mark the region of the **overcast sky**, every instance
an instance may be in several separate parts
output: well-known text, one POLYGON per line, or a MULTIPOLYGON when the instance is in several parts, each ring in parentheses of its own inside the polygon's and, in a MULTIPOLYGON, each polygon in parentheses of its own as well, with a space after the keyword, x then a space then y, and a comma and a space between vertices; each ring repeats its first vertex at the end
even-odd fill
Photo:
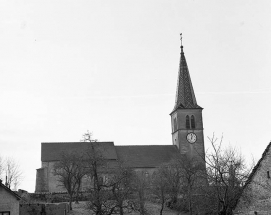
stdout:
POLYGON ((271 139, 271 71, 271 6, 269 0, 256 1, 184 0, 168 1, 154 0, 118 1, 114 0, 100 1, 87 0, 73 1, 62 0, 54 1, 7 1, 0 2, 0 101, 0 153, 2 157, 11 156, 19 162, 24 174, 24 180, 19 188, 33 192, 35 188, 36 169, 41 167, 40 154, 42 142, 79 141, 83 133, 90 130, 99 141, 113 141, 117 145, 172 145, 171 136, 170 113, 174 106, 180 51, 180 39, 179 34, 183 32, 183 45, 198 104, 203 108, 203 118, 206 150, 209 146, 208 137, 214 133, 220 138, 223 132, 225 146, 229 144, 240 150, 249 161, 253 157, 258 160, 271 139))

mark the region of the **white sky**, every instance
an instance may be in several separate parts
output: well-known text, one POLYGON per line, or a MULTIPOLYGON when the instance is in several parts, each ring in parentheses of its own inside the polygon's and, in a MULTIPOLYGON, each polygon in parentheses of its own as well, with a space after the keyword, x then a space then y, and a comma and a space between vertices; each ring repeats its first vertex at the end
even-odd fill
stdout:
POLYGON ((19 188, 33 192, 35 188, 36 169, 40 167, 41 142, 50 142, 79 141, 83 133, 90 129, 99 141, 114 141, 115 145, 171 144, 171 127, 169 114, 174 106, 180 51, 179 33, 183 32, 183 45, 198 104, 204 108, 203 112, 205 140, 206 149, 209 147, 207 136, 211 136, 213 132, 219 137, 224 133, 224 145, 230 144, 241 150, 249 161, 253 156, 257 161, 271 139, 271 82, 271 4, 269 0, 256 1, 188 0, 164 1, 152 0, 121 1, 111 0, 103 1, 85 0, 69 1, 65 0, 51 1, 13 1, 7 0, 0 3, 0 99, 3 103, 0 107, 0 154, 4 157, 11 156, 17 159, 24 173, 24 180, 19 188))

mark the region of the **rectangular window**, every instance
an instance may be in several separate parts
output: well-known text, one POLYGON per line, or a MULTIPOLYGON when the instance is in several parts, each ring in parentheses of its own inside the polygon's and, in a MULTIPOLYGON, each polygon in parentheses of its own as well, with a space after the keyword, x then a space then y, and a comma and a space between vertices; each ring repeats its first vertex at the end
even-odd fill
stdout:
POLYGON ((267 171, 267 178, 270 178, 270 173, 271 172, 267 171))
POLYGON ((3 212, 5 211, 1 212, 0 210, 0 215, 10 215, 10 213, 11 212, 7 211, 3 212))

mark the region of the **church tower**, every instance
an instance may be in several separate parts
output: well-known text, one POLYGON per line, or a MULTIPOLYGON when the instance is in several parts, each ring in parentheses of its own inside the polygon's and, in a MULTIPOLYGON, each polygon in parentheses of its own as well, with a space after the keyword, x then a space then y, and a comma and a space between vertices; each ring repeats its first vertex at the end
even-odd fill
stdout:
POLYGON ((185 155, 193 159, 200 161, 204 161, 205 155, 203 129, 202 112, 203 108, 197 104, 187 64, 183 50, 183 46, 181 46, 181 51, 179 69, 176 97, 174 109, 171 113, 172 137, 173 145, 177 146, 181 154, 185 155))

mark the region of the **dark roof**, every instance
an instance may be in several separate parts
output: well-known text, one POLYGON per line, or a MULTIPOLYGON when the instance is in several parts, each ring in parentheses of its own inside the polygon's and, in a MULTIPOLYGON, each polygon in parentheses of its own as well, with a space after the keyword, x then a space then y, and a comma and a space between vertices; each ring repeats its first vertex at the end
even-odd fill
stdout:
POLYGON ((11 194, 16 198, 18 199, 16 200, 20 200, 22 198, 6 186, 4 184, 3 185, 1 180, 0 182, 0 187, 1 187, 5 190, 11 194))
POLYGON ((69 153, 74 152, 83 153, 87 151, 87 150, 91 150, 91 144, 93 144, 96 151, 96 148, 102 155, 105 159, 112 159, 116 160, 117 158, 116 149, 115 151, 114 143, 112 142, 60 142, 52 142, 50 143, 42 143, 41 146, 41 161, 56 161, 60 159, 62 153, 69 153))
POLYGON ((174 111, 180 108, 191 109, 202 109, 197 103, 192 84, 186 59, 183 50, 183 46, 181 46, 181 54, 180 59, 179 70, 177 88, 176 95, 175 106, 173 110, 174 111))
POLYGON ((135 168, 142 168, 146 167, 147 168, 156 167, 164 163, 165 163, 169 162, 172 158, 178 154, 179 154, 177 147, 173 145, 143 145, 141 146, 138 145, 134 146, 117 146, 115 147, 117 152, 118 158, 124 162, 127 166, 135 168))

